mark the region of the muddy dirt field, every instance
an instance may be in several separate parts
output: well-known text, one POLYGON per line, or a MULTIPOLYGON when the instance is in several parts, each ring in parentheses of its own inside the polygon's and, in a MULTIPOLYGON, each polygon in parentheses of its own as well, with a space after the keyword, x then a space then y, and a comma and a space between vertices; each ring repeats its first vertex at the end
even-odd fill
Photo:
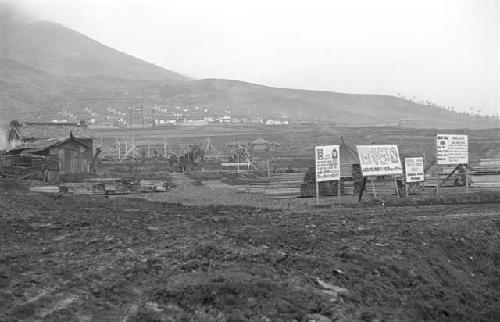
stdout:
POLYGON ((433 320, 456 321, 498 321, 500 314, 500 204, 486 203, 455 206, 445 205, 402 207, 383 207, 379 205, 351 208, 267 209, 238 206, 192 206, 98 197, 27 193, 22 186, 0 187, 0 321, 353 321, 433 320))

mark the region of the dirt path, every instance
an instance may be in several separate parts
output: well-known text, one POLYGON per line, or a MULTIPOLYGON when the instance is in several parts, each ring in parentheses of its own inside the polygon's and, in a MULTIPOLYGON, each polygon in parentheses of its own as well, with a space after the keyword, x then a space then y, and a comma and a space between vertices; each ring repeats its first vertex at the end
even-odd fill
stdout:
POLYGON ((330 321, 433 320, 494 321, 499 317, 500 263, 500 207, 496 204, 448 206, 337 208, 264 209, 239 206, 189 206, 133 200, 112 200, 88 197, 61 196, 0 189, 0 320, 49 321, 295 321, 330 321))

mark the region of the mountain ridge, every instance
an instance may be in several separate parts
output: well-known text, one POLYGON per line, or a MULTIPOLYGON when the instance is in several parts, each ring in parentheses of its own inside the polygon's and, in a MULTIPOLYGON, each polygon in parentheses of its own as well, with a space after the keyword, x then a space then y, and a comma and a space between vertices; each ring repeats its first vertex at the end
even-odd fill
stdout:
POLYGON ((235 114, 267 118, 286 116, 292 120, 325 121, 349 126, 384 125, 408 119, 414 127, 470 128, 485 127, 478 118, 452 112, 432 106, 423 105, 391 95, 369 94, 352 94, 320 90, 311 90, 287 88, 279 88, 242 81, 213 78, 193 79, 144 61, 104 45, 78 32, 57 23, 39 21, 35 22, 11 24, 10 33, 7 37, 2 52, 7 53, 9 58, 0 59, 0 124, 12 119, 39 119, 64 108, 83 114, 85 108, 91 108, 97 112, 105 112, 108 107, 126 109, 130 106, 139 104, 147 109, 157 105, 201 106, 222 111, 229 109, 235 114))
POLYGON ((57 23, 45 21, 33 21, 35 22, 16 23, 11 25, 11 33, 6 51, 10 57, 21 63, 55 74, 83 77, 90 76, 107 76, 125 79, 137 79, 177 81, 186 80, 190 78, 151 63, 147 62, 110 47, 74 30, 57 23))

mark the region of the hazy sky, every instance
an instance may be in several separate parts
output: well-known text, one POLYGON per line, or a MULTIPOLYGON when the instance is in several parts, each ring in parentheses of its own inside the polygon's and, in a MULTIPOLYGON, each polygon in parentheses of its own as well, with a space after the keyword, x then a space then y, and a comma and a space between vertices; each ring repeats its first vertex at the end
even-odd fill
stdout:
POLYGON ((479 108, 489 114, 500 112, 500 1, 494 0, 323 0, 296 1, 292 0, 157 0, 17 0, 33 15, 61 23, 105 44, 161 66, 195 78, 221 78, 236 79, 273 86, 325 90, 354 93, 397 94, 431 100, 440 104, 468 111, 470 107, 479 108))

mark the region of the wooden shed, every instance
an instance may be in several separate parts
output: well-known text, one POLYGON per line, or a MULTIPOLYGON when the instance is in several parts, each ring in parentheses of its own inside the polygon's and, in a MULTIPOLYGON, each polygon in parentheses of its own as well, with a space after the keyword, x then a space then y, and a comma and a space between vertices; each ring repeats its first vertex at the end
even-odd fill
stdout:
POLYGON ((8 155, 34 155, 57 158, 58 162, 58 173, 82 173, 89 172, 93 157, 92 148, 75 137, 70 132, 70 137, 63 139, 48 139, 25 143, 17 146, 8 151, 8 155))
POLYGON ((269 142, 262 138, 259 138, 253 141, 249 144, 253 151, 258 152, 266 152, 269 146, 269 142))

